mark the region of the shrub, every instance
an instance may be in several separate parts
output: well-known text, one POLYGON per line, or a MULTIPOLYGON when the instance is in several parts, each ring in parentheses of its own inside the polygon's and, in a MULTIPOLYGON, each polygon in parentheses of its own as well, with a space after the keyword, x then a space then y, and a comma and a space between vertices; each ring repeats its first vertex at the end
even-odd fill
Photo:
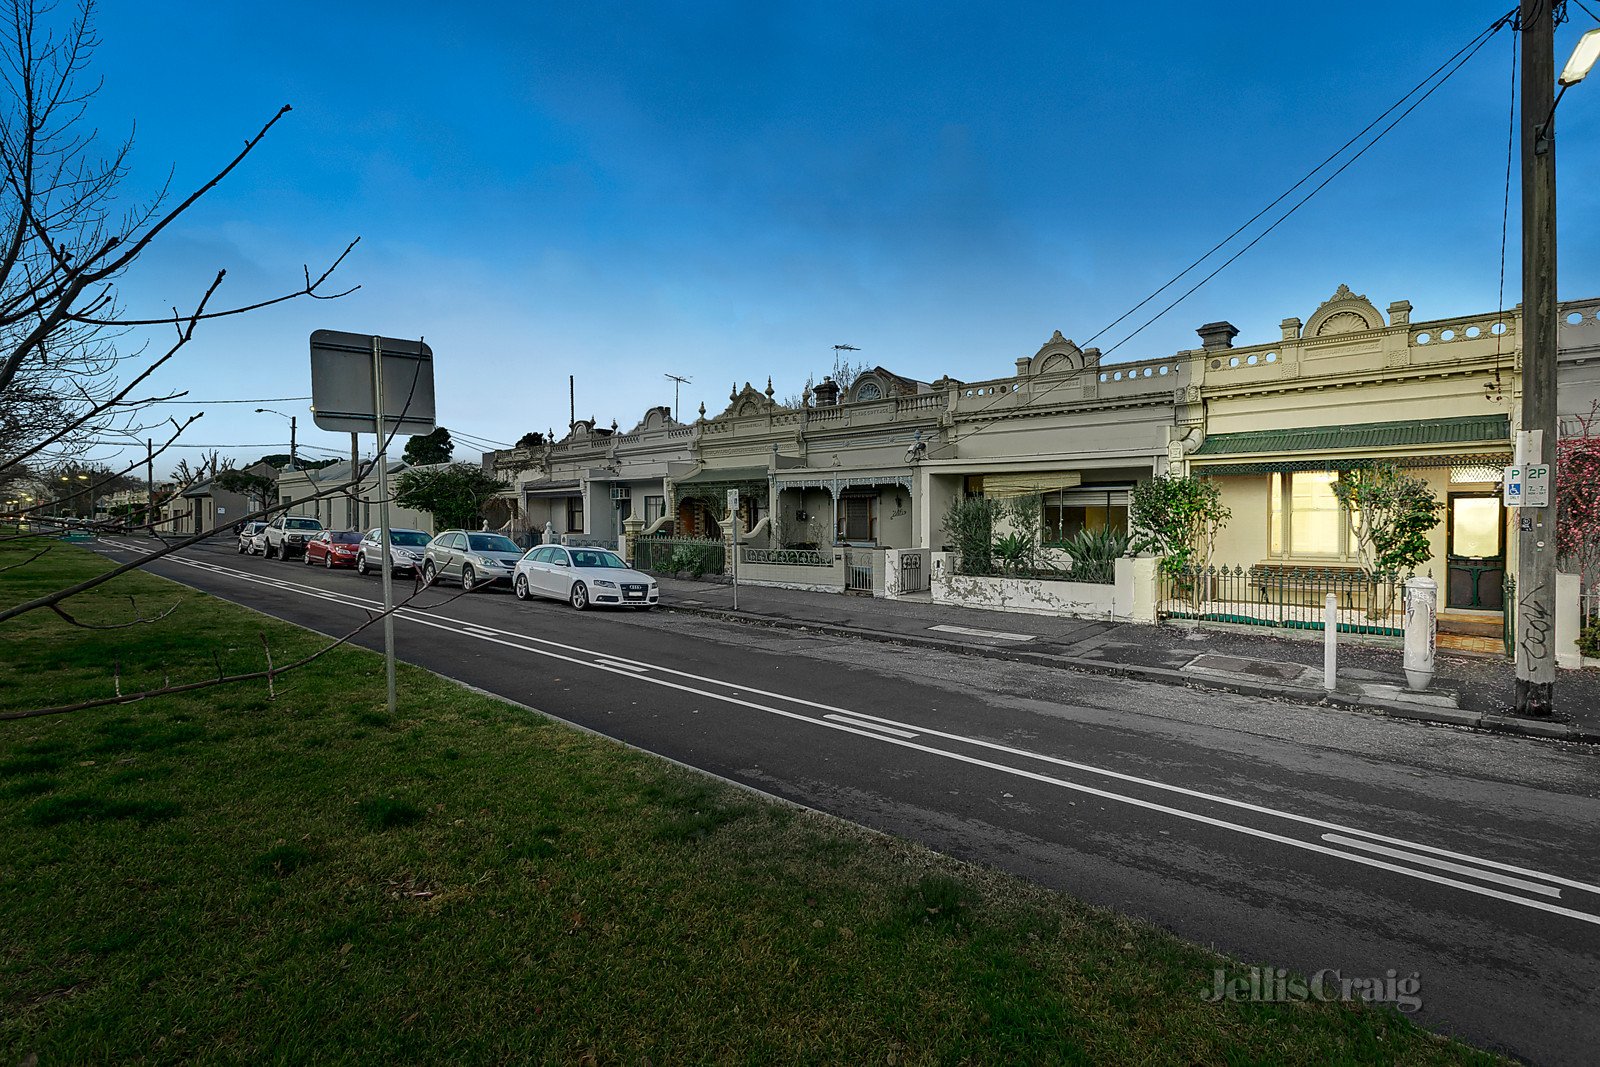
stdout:
POLYGON ((1582 629, 1577 640, 1577 645, 1580 651, 1585 657, 1600 658, 1600 623, 1594 623, 1582 629))
POLYGON ((1000 513, 1000 505, 996 500, 979 496, 952 501, 945 515, 943 527, 954 543, 958 557, 958 573, 966 575, 987 575, 994 570, 993 556, 994 552, 993 528, 1000 513))

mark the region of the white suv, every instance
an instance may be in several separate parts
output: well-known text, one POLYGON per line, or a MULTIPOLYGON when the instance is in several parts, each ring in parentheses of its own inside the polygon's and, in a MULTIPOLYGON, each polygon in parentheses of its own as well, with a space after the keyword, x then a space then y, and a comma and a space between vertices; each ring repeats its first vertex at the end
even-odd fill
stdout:
POLYGON ((317 519, 281 515, 266 527, 264 555, 268 558, 288 559, 304 555, 307 543, 314 534, 323 530, 322 524, 317 519))

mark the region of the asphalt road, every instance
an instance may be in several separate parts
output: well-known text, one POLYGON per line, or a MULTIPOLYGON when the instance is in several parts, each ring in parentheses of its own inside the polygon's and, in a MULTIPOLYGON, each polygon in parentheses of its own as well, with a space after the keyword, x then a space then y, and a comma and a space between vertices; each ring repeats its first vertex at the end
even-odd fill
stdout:
MULTIPOLYGON (((400 658, 560 718, 778 796, 1053 886, 1258 964, 1377 981, 1388 991, 1415 975, 1421 1024, 1536 1063, 1593 1063, 1600 1032, 1600 751, 1560 743, 1484 735, 1410 722, 847 639, 803 635, 682 615, 575 611, 557 601, 518 602, 506 591, 425 590, 395 623, 400 658)), ((156 573, 327 634, 348 632, 382 601, 378 579, 237 555, 228 546, 191 549, 150 567, 156 573)), ((111 538, 101 549, 124 560, 136 542, 111 538)), ((381 647, 381 627, 372 627, 359 643, 381 647)))

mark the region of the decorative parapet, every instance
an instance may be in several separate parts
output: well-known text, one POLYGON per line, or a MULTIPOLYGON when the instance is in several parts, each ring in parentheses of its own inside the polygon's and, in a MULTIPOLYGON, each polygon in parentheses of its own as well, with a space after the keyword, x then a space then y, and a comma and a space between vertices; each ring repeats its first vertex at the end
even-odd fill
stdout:
POLYGON ((1557 335, 1558 359, 1585 359, 1600 356, 1600 298, 1569 302, 1558 305, 1558 328, 1557 335))

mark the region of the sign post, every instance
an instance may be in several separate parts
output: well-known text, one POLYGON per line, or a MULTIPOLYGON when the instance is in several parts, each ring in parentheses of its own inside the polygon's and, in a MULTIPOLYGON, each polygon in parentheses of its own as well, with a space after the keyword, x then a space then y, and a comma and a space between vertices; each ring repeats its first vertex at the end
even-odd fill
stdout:
POLYGON ((738 510, 739 506, 739 490, 730 488, 727 492, 727 503, 731 534, 732 570, 733 600, 733 610, 738 611, 738 578, 739 532, 738 510))
MULTIPOLYGON (((394 648, 392 554, 389 518, 388 441, 394 434, 425 434, 435 429, 435 413, 432 353, 426 343, 319 329, 310 338, 314 420, 320 428, 333 431, 372 432, 376 438, 376 469, 378 484, 387 710, 394 715, 397 703, 394 648), (403 386, 388 394, 384 385, 386 368, 403 386)), ((351 479, 357 477, 353 461, 351 479)))

